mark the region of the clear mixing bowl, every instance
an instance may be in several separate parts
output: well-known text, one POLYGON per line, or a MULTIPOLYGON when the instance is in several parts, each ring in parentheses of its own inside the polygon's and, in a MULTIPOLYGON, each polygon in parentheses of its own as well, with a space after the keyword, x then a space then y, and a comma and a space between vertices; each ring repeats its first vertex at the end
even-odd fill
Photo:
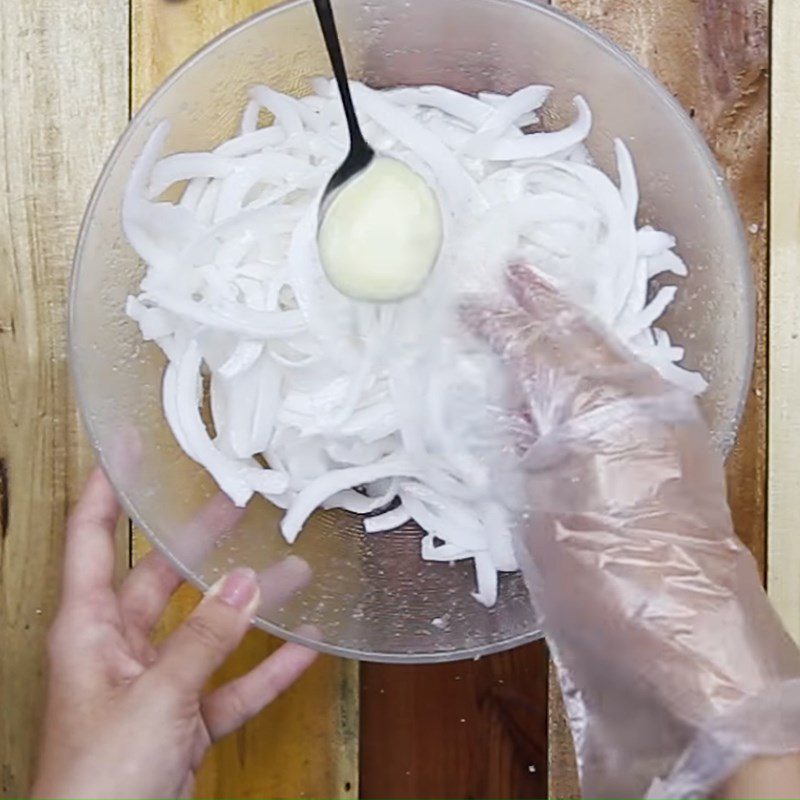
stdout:
MULTIPOLYGON (((318 513, 291 549, 277 530, 281 511, 258 498, 240 518, 220 496, 204 470, 182 454, 167 427, 161 408, 162 357, 154 345, 142 343, 137 326, 124 313, 126 295, 136 291, 143 269, 120 230, 120 204, 126 178, 151 129, 165 117, 173 123, 167 150, 207 150, 234 133, 250 84, 261 82, 290 93, 308 93, 307 77, 331 73, 310 1, 300 0, 267 11, 224 33, 178 69, 154 94, 130 124, 104 168, 85 217, 76 254, 71 297, 71 360, 86 426, 100 458, 131 516, 189 580, 204 589, 234 565, 247 565, 264 574, 265 597, 256 622, 266 630, 341 655, 373 660, 420 662, 472 657, 521 644, 540 635, 520 577, 503 575, 498 605, 488 610, 469 597, 475 580, 471 566, 423 563, 418 556, 418 533, 411 529, 388 535, 365 536, 354 518, 343 512, 318 513), (283 561, 290 552, 306 560, 312 575, 297 561, 283 561)), ((596 118, 590 145, 599 165, 613 172, 612 138, 623 137, 635 157, 642 194, 640 220, 678 234, 680 253, 692 268, 665 323, 677 341, 686 345, 688 366, 702 370, 711 383, 702 405, 721 449, 728 450, 735 435, 750 375, 754 330, 754 306, 747 252, 738 216, 719 170, 697 130, 666 90, 652 76, 598 34, 551 8, 520 0, 336 0, 338 24, 351 74, 376 87, 436 82, 463 91, 511 91, 531 82, 554 84, 553 125, 571 120, 570 100, 577 92, 587 97, 596 118)))

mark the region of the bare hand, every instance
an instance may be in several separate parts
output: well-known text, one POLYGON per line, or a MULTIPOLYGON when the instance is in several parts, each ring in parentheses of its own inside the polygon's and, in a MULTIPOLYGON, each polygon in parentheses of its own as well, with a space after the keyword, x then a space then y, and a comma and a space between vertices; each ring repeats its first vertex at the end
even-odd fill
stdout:
POLYGON ((113 534, 120 511, 114 492, 102 471, 95 469, 69 521, 67 531, 61 605, 48 639, 50 671, 41 756, 33 792, 36 797, 73 797, 134 798, 191 796, 196 771, 209 745, 242 725, 291 685, 312 662, 316 653, 295 643, 286 644, 249 673, 205 695, 204 684, 240 642, 248 628, 260 596, 257 576, 250 569, 236 569, 214 586, 182 626, 156 650, 150 640, 151 631, 181 579, 164 556, 154 551, 138 564, 117 592, 112 586, 114 554, 113 534))

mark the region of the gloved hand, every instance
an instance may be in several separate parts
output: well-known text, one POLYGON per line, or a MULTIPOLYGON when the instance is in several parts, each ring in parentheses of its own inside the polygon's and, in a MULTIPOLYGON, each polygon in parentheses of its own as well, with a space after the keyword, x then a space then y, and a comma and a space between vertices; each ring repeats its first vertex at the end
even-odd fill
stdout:
POLYGON ((585 795, 601 797, 704 797, 752 756, 800 752, 800 653, 781 625, 764 592, 754 560, 735 535, 727 506, 722 464, 692 397, 667 383, 528 267, 515 266, 508 273, 513 302, 493 307, 478 304, 465 308, 465 320, 508 364, 523 395, 525 508, 516 536, 517 555, 558 669, 585 795))

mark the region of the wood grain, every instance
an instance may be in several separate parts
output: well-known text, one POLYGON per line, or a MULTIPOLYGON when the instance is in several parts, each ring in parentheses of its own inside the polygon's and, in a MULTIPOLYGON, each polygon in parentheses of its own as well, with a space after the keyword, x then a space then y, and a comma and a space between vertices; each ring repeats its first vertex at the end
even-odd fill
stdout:
POLYGON ((67 367, 66 342, 66 308, 71 259, 83 210, 98 172, 126 120, 128 103, 128 17, 126 0, 75 0, 63 4, 34 0, 4 0, 0 5, 0 304, 0 402, 4 411, 0 437, 0 778, 3 796, 18 797, 28 794, 43 699, 43 639, 57 601, 65 516, 91 460, 80 430, 67 367))
POLYGON ((800 537, 798 533, 796 505, 800 476, 800 405, 797 398, 800 385, 800 282, 797 275, 800 262, 800 230, 798 218, 800 203, 800 94, 800 64, 796 56, 796 46, 800 32, 800 7, 795 0, 773 0, 771 182, 769 337, 769 393, 768 590, 790 633, 800 642, 800 537))
MULTIPOLYGON (((196 789, 197 797, 355 797, 358 792, 358 770, 357 765, 358 669, 356 663, 328 657, 322 658, 291 690, 241 730, 213 747, 199 773, 196 789)), ((197 0, 193 2, 172 2, 168 0, 132 0, 132 99, 137 108, 171 71, 218 33, 254 13, 276 3, 259 0, 197 0)), ((282 643, 258 631, 252 631, 213 682, 217 684, 253 667, 282 643)), ((159 629, 162 636, 178 625, 199 600, 199 592, 186 586, 173 598, 159 629)), ((135 534, 134 557, 139 558, 148 548, 142 534, 135 534)))
POLYGON ((362 673, 361 780, 362 798, 438 798, 545 797, 547 792, 547 649, 542 641, 521 648, 474 661, 422 666, 366 665, 362 673))
POLYGON ((577 768, 572 738, 566 717, 564 705, 555 668, 551 661, 549 677, 548 710, 548 788, 547 797, 562 800, 578 800, 581 796, 580 788, 577 776, 577 768))
POLYGON ((768 134, 768 0, 671 0, 667 3, 650 0, 559 0, 556 5, 581 17, 631 53, 662 80, 694 118, 712 148, 733 190, 749 239, 757 304, 756 361, 748 405, 734 451, 728 461, 729 498, 738 532, 763 566, 765 562, 766 522, 766 341, 768 134))
MULTIPOLYGON (((3 171, 3 216, 0 225, 0 388, 6 417, 0 436, 0 781, 4 796, 23 796, 29 784, 42 694, 41 641, 55 603, 64 515, 90 459, 81 439, 66 372, 65 309, 69 263, 82 209, 101 163, 122 126, 128 108, 128 1, 51 3, 44 0, 2 0, 0 11, 0 160, 3 171)), ((694 113, 732 182, 746 225, 758 227, 750 237, 758 298, 758 352, 752 394, 736 450, 729 463, 730 497, 739 532, 763 564, 765 555, 766 305, 767 67, 767 0, 562 0, 557 4, 590 22, 649 65, 694 113)), ((542 758, 541 710, 519 699, 544 696, 542 646, 466 664, 418 668, 366 667, 364 673, 364 796, 543 796, 548 769, 542 758), (474 720, 475 738, 464 739, 462 718, 474 720), (536 772, 513 771, 530 758, 536 772)), ((791 502, 799 479, 793 457, 800 444, 800 426, 793 393, 800 368, 797 225, 800 112, 793 45, 800 33, 800 11, 795 0, 773 0, 775 45, 772 243, 774 249, 770 301, 770 587, 792 630, 800 634, 800 589, 792 568, 799 556, 791 502)), ((328 659, 291 695, 214 752, 197 789, 202 796, 350 796, 356 791, 355 682, 353 668, 328 659)), ((215 33, 265 5, 255 0, 132 0, 134 69, 130 88, 137 104, 174 67, 215 33)), ((554 701, 550 719, 550 794, 559 797, 576 796, 566 729, 554 701)), ((228 669, 243 670, 273 646, 253 633, 228 669)), ((176 599, 167 622, 173 626, 197 599, 188 589, 176 599)))
POLYGON ((155 88, 180 64, 214 37, 236 23, 264 9, 277 4, 278 0, 190 0, 129 0, 131 7, 132 32, 131 37, 132 66, 131 75, 132 96, 134 108, 138 108, 155 88))
MULTIPOLYGON (((749 239, 757 306, 756 356, 752 385, 738 439, 727 465, 729 499, 737 531, 764 569, 766 554, 766 346, 767 248, 769 0, 556 0, 553 4, 580 17, 631 53, 662 80, 694 118, 712 148, 735 195, 749 239)), ((571 750, 557 693, 551 694, 550 767, 552 776, 558 776, 556 797, 576 796, 571 750)), ((793 7, 793 16, 799 15, 794 0, 785 0, 784 5, 793 7)), ((795 344, 795 369, 800 365, 800 351, 795 344)), ((786 91, 795 91, 799 83, 786 84, 786 91)), ((787 167, 786 181, 796 178, 787 167)), ((790 443, 786 443, 786 460, 790 459, 790 443)), ((797 262, 786 263, 787 274, 797 262)), ((787 314, 790 303, 781 300, 787 314)), ((796 209, 791 212, 796 226, 796 209)), ((787 40, 786 60, 790 59, 787 40)))

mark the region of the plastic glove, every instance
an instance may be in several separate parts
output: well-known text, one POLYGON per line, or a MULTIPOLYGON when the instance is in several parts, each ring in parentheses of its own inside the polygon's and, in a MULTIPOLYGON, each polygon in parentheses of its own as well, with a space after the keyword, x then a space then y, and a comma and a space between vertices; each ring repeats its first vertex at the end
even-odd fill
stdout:
POLYGON ((800 654, 782 627, 763 590, 754 559, 734 534, 726 501, 723 468, 692 397, 669 385, 526 265, 509 270, 509 283, 515 303, 490 308, 480 303, 465 310, 466 323, 485 338, 512 369, 524 397, 526 509, 515 538, 518 558, 558 669, 584 791, 587 796, 704 797, 753 755, 778 755, 800 750, 800 654))

